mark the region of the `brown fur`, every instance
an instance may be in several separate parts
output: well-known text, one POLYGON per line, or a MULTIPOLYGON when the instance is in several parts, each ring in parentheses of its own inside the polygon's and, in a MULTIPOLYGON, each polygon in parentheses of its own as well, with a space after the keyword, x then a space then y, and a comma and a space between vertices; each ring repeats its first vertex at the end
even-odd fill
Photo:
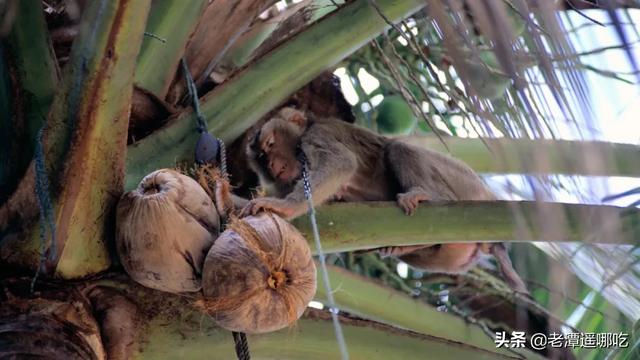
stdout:
MULTIPOLYGON (((417 207, 419 201, 486 200, 496 200, 494 196, 475 173, 465 164, 444 154, 416 147, 378 135, 366 129, 331 119, 313 117, 291 108, 283 108, 266 123, 246 149, 251 168, 258 173, 261 181, 276 198, 260 198, 252 200, 244 209, 243 214, 254 214, 263 210, 269 210, 289 219, 302 215, 307 211, 301 178, 301 166, 296 153, 301 150, 307 159, 315 206, 330 200, 347 201, 396 201, 407 214, 411 215, 417 207)), ((435 272, 457 273, 466 271, 474 265, 482 252, 494 252, 490 244, 456 243, 452 244, 394 247, 381 250, 389 255, 394 255, 413 266, 435 272)), ((510 264, 503 264, 504 256, 496 257, 503 269, 508 266, 511 272, 505 271, 506 275, 514 274, 510 264)))
MULTIPOLYGON (((346 100, 340 89, 340 80, 330 71, 325 71, 309 83, 300 89, 284 102, 281 107, 294 107, 304 112, 312 113, 320 117, 325 117, 353 123, 355 118, 350 105, 346 100)), ((259 180, 247 165, 247 155, 245 150, 251 140, 267 121, 277 114, 278 110, 273 110, 258 121, 241 137, 229 145, 227 156, 231 183, 235 193, 242 196, 249 197, 252 189, 259 185, 259 180)))

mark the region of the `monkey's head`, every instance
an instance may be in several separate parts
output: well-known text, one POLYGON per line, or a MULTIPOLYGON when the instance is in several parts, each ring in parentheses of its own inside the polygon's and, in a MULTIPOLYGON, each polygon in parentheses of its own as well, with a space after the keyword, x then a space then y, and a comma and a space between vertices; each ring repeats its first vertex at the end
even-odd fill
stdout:
POLYGON ((293 108, 285 107, 279 111, 263 125, 250 142, 247 148, 247 153, 250 166, 261 176, 273 182, 280 184, 289 184, 298 179, 302 171, 301 166, 297 158, 297 152, 300 139, 306 127, 307 119, 304 113, 293 108))

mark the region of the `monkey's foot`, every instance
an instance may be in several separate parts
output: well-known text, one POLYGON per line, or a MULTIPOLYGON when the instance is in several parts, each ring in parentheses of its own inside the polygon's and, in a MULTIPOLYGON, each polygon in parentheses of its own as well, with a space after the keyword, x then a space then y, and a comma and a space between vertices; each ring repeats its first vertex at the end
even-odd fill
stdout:
POLYGON ((413 190, 405 193, 401 193, 397 194, 397 201, 399 205, 407 215, 413 215, 420 201, 424 201, 429 200, 426 192, 413 190))
POLYGON ((398 246, 386 247, 377 249, 377 250, 381 257, 399 256, 407 254, 417 250, 419 250, 432 245, 414 245, 412 246, 398 246))

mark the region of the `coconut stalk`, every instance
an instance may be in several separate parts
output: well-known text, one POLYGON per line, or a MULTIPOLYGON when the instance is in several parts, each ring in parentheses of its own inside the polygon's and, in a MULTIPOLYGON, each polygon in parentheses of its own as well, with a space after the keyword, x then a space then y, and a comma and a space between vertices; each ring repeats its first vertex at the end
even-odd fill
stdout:
MULTIPOLYGON (((486 173, 547 174, 568 174, 590 176, 628 176, 635 177, 640 176, 640 147, 635 145, 604 142, 598 141, 585 141, 510 139, 505 138, 495 139, 465 139, 454 137, 444 138, 451 155, 465 162, 477 172, 486 173), (542 158, 542 163, 536 159, 545 154, 554 154, 551 156, 542 158), (595 165, 592 161, 593 157, 604 160, 595 165)), ((411 136, 399 138, 404 142, 421 147, 444 152, 448 151, 436 136, 426 136, 411 136)))
MULTIPOLYGON (((463 358, 482 359, 518 359, 514 356, 507 356, 434 337, 426 336, 371 321, 340 317, 345 338, 350 357, 354 359, 422 358, 426 353, 439 359, 459 359, 463 358)), ((222 358, 234 358, 233 341, 229 332, 213 327, 209 321, 198 316, 181 320, 189 323, 181 325, 175 321, 167 325, 156 320, 149 326, 147 339, 140 353, 133 359, 165 357, 174 358, 209 359, 213 353, 222 358)), ((294 328, 267 334, 248 337, 252 359, 316 359, 321 360, 339 358, 340 354, 337 346, 330 317, 327 313, 309 310, 308 314, 297 322, 294 328)))
MULTIPOLYGON (((245 32, 260 13, 276 2, 275 0, 226 0, 224 1, 209 1, 192 36, 189 41, 184 55, 192 76, 198 85, 202 84, 214 67, 222 58, 231 45, 245 32)), ((186 85, 183 72, 179 71, 175 75, 167 99, 172 104, 177 103, 186 94, 186 85)))
MULTIPOLYGON (((515 355, 504 349, 497 349, 494 341, 478 326, 465 322, 462 318, 445 312, 437 311, 434 307, 419 300, 413 299, 405 294, 385 286, 381 285, 370 279, 335 266, 327 266, 330 282, 335 290, 333 294, 337 307, 341 310, 369 319, 424 334, 445 338, 449 340, 471 345, 488 350, 499 352, 505 355, 515 355)), ((318 275, 318 285, 315 299, 322 303, 326 298, 322 277, 318 275)), ((541 356, 526 350, 518 349, 520 354, 529 358, 535 358, 541 356)))
POLYGON ((151 9, 145 31, 152 36, 148 36, 143 40, 135 73, 135 84, 160 99, 164 99, 178 67, 180 60, 184 54, 187 43, 203 13, 206 1, 202 0, 190 1, 176 1, 164 0, 155 2, 151 9), (152 37, 156 36, 166 41, 152 37))
MULTIPOLYGON (((302 10, 312 6, 316 7, 316 4, 325 2, 325 0, 318 0, 316 1, 306 0, 289 7, 276 15, 265 20, 257 19, 254 24, 233 43, 222 57, 216 66, 214 71, 222 69, 226 71, 236 69, 247 63, 254 56, 256 49, 266 42, 271 40, 274 32, 277 28, 290 21, 302 10)), ((332 11, 330 4, 327 0, 327 6, 322 6, 323 11, 314 10, 313 15, 318 14, 319 18, 327 12, 332 11)))
MULTIPOLYGON (((57 203, 57 241, 58 257, 55 274, 64 278, 81 277, 107 269, 110 263, 105 242, 109 237, 110 215, 122 190, 126 150, 126 139, 131 101, 133 74, 151 1, 103 1, 89 8, 81 26, 77 47, 87 46, 93 48, 89 70, 82 87, 82 94, 88 94, 78 104, 76 132, 83 135, 75 141, 76 145, 67 156, 66 181, 57 203), (96 256, 103 260, 96 265, 96 256), (92 28, 96 35, 92 39, 91 32, 92 28)), ((80 61, 67 65, 82 69, 86 48, 74 53, 73 58, 80 61)))
MULTIPOLYGON (((640 211, 610 206, 554 203, 541 203, 525 201, 495 201, 485 202, 421 203, 413 216, 406 216, 395 203, 387 202, 353 203, 339 203, 317 207, 317 217, 323 248, 327 253, 351 251, 389 246, 462 242, 529 242, 533 241, 560 242, 574 241, 579 242, 639 245, 640 235, 640 211), (550 222, 556 223, 559 218, 564 220, 561 231, 550 231, 547 226, 550 222)), ((312 242, 311 227, 307 216, 294 219, 293 224, 312 242)))
MULTIPOLYGON (((183 296, 173 295, 144 288, 126 281, 101 280, 98 284, 116 287, 139 307, 139 313, 144 315, 139 337, 133 340, 139 344, 139 351, 132 357, 136 359, 149 358, 174 358, 209 359, 213 353, 220 358, 235 358, 233 339, 230 332, 217 327, 211 319, 194 308, 192 299, 183 296)), ((444 337, 427 335, 394 327, 373 321, 341 316, 341 322, 350 356, 354 359, 386 359, 402 357, 420 358, 428 353, 439 359, 458 359, 462 358, 485 359, 517 358, 515 354, 506 356, 497 350, 487 350, 465 343, 457 342, 444 337)), ((293 327, 261 335, 248 335, 249 347, 252 358, 305 359, 331 359, 340 357, 329 313, 310 309, 293 327)))
POLYGON ((17 1, 17 11, 14 24, 4 44, 5 67, 3 78, 11 82, 6 89, 13 99, 13 109, 2 107, 2 114, 9 114, 2 117, 2 136, 7 137, 0 141, 6 149, 0 157, 8 163, 0 166, 0 203, 4 202, 14 189, 32 159, 36 134, 45 122, 59 77, 59 72, 48 34, 40 1, 36 0, 17 1))
MULTIPOLYGON (((211 132, 228 143, 235 139, 256 121, 291 94, 314 78, 323 71, 333 66, 376 36, 388 26, 367 0, 357 0, 347 4, 312 25, 288 41, 249 65, 229 80, 202 98, 201 107, 211 132)), ((194 148, 198 138, 194 114, 189 108, 172 120, 164 127, 129 147, 127 162, 126 189, 132 189, 144 175, 158 168, 175 166, 176 162, 192 161, 194 148)), ((381 0, 376 3, 390 20, 397 21, 408 16, 424 6, 424 2, 415 0, 381 0)))
POLYGON ((282 41, 285 41, 310 24, 322 18, 344 4, 344 0, 306 0, 288 7, 282 12, 273 17, 255 24, 234 43, 225 54, 219 63, 225 70, 239 68, 251 60, 262 55, 282 41))
MULTIPOLYGON (((133 73, 144 30, 146 15, 149 11, 150 1, 121 1, 95 1, 84 11, 79 34, 75 41, 60 91, 55 96, 44 134, 43 155, 47 174, 51 185, 48 192, 53 199, 54 220, 56 229, 55 252, 50 243, 47 251, 46 272, 65 278, 83 277, 106 269, 111 264, 105 241, 111 237, 107 230, 113 228, 111 212, 122 190, 128 121, 131 101, 133 73)), ((0 252, 7 261, 35 269, 41 257, 38 225, 29 226, 39 211, 33 190, 36 174, 33 162, 10 200, 0 210, 0 232, 3 236, 0 252), (28 227, 25 229, 8 229, 13 222, 28 227)))

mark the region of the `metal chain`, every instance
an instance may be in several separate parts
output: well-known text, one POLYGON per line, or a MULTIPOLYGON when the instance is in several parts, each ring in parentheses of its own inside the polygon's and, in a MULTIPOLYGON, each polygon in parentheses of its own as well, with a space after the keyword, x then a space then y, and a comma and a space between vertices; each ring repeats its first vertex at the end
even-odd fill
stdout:
POLYGON ((331 315, 335 333, 342 359, 347 360, 349 359, 348 351, 341 326, 338 317, 339 310, 335 304, 335 301, 329 280, 329 276, 327 271, 325 255, 322 248, 319 233, 314 205, 313 205, 311 184, 309 179, 308 166, 308 162, 305 153, 300 151, 299 157, 302 164, 302 176, 304 192, 305 197, 308 203, 308 213, 312 227, 312 230, 317 253, 320 262, 321 272, 327 296, 329 310, 331 315))
POLYGON ((223 139, 216 138, 219 144, 220 156, 220 172, 223 177, 223 178, 228 179, 227 164, 226 148, 225 143, 221 140, 223 139))

